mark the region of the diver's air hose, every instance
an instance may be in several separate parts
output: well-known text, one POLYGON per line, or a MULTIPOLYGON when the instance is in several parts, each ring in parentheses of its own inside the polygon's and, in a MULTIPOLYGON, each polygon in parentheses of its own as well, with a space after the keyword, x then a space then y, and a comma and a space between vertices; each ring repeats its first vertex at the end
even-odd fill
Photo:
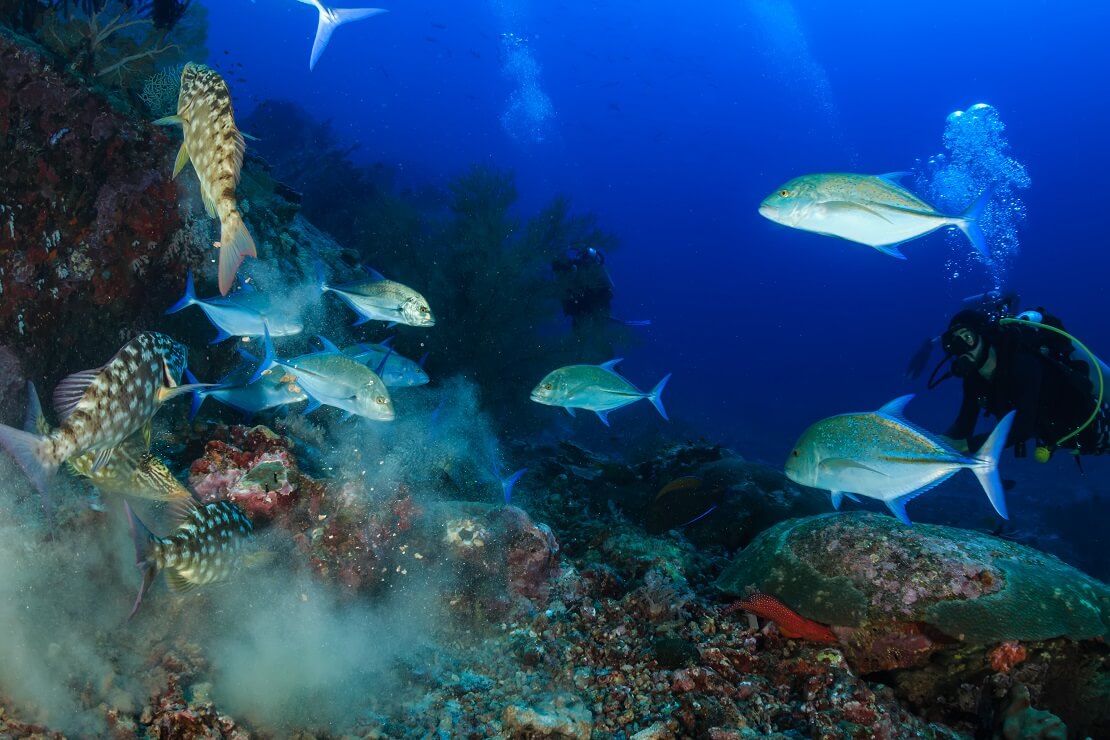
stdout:
MULTIPOLYGON (((1105 388, 1105 380, 1100 361, 1086 346, 1072 335, 1064 330, 1047 324, 1020 318, 1000 318, 998 324, 1008 324, 1013 323, 1027 325, 1039 329, 1047 329, 1066 338, 1083 351, 1090 359, 1091 366, 1095 369, 1098 379, 1098 393, 1095 407, 1085 422, 1068 434, 1057 440, 1054 446, 1059 447, 1065 442, 1081 433, 1094 421, 1102 408, 1105 388)), ((1047 462, 1047 455, 1050 451, 1045 451, 1045 457, 1042 461, 1041 447, 1036 450, 1038 462, 1047 462)))

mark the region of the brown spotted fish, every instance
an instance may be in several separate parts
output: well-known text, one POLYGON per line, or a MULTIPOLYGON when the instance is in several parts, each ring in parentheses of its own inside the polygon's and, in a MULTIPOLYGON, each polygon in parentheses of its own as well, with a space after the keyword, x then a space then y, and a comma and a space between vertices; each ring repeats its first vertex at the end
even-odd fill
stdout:
POLYGON ((224 79, 214 70, 202 64, 187 63, 182 71, 177 114, 154 121, 158 125, 181 124, 185 137, 176 160, 173 176, 177 176, 191 159, 199 180, 203 201, 209 218, 218 217, 221 225, 220 252, 218 279, 220 294, 228 295, 236 273, 245 256, 257 257, 255 245, 237 208, 235 190, 239 181, 245 146, 244 138, 235 124, 230 93, 224 79))
POLYGON ((154 535, 133 512, 129 505, 125 504, 136 552, 136 564, 143 575, 143 582, 130 615, 135 614, 158 572, 165 571, 168 584, 175 593, 183 593, 194 587, 226 580, 243 564, 250 564, 252 557, 244 557, 244 551, 249 545, 253 530, 253 523, 235 503, 222 501, 202 505, 191 499, 181 504, 181 520, 175 532, 165 538, 154 535))
MULTIPOLYGON (((109 460, 98 468, 94 468, 98 453, 94 451, 69 459, 66 464, 73 474, 85 478, 102 493, 113 495, 118 494, 160 501, 170 501, 188 498, 192 495, 174 476, 166 464, 150 452, 151 426, 149 422, 139 430, 119 444, 109 460)), ((34 384, 28 381, 27 388, 29 402, 25 430, 47 437, 52 431, 43 413, 34 384)))
POLYGON ((61 425, 44 436, 0 425, 0 443, 19 464, 39 491, 45 493, 53 476, 64 462, 94 452, 96 456, 89 470, 98 471, 111 459, 118 445, 145 426, 166 400, 206 385, 179 386, 178 381, 186 365, 187 349, 163 333, 144 332, 126 344, 102 367, 79 372, 62 380, 55 390, 53 401, 61 425))

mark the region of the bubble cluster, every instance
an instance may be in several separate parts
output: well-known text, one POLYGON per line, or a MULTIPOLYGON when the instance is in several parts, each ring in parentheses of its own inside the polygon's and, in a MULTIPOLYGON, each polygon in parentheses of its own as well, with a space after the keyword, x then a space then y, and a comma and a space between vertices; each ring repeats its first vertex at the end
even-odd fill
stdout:
POLYGON ((527 143, 537 143, 544 140, 555 112, 551 99, 540 87, 540 75, 541 69, 524 37, 511 33, 503 33, 501 41, 502 73, 513 83, 514 88, 509 97, 507 107, 500 117, 503 129, 514 139, 527 143))
MULTIPOLYGON (((995 288, 1000 289, 1019 248, 1018 227, 1026 216, 1026 208, 1017 192, 1031 186, 1031 180, 1024 165, 1007 154, 1010 146, 1004 135, 1005 127, 995 107, 981 103, 972 106, 966 111, 956 111, 948 116, 943 137, 945 152, 933 156, 923 163, 919 161, 916 176, 916 186, 941 212, 957 214, 962 212, 986 190, 991 190, 991 199, 979 222, 990 247, 992 261, 988 266, 995 288)), ((962 234, 953 230, 949 235, 959 254, 948 261, 950 279, 956 279, 974 256, 962 234)))

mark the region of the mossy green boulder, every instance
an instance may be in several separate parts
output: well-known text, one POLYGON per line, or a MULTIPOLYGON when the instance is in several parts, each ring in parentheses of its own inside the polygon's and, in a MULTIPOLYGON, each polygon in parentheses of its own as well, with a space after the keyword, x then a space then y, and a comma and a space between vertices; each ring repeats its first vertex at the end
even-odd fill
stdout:
POLYGON ((1030 641, 1064 637, 1079 640, 1105 636, 1110 630, 1110 588, 1051 555, 982 533, 937 525, 906 526, 889 516, 863 512, 827 514, 782 522, 759 535, 719 577, 716 586, 726 593, 740 597, 753 590, 774 595, 800 614, 824 624, 854 627, 896 622, 929 624, 952 638, 975 643, 990 643, 1013 639, 1030 641))

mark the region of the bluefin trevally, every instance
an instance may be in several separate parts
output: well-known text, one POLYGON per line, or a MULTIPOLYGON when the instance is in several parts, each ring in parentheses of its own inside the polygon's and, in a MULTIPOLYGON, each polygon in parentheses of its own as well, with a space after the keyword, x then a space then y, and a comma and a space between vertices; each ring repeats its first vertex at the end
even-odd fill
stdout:
POLYGON ((371 279, 336 285, 326 283, 322 264, 316 263, 317 286, 322 293, 332 292, 350 306, 360 317, 354 325, 360 325, 371 320, 387 321, 391 324, 402 324, 429 328, 435 324, 435 319, 426 299, 419 293, 406 285, 387 279, 376 272, 371 279))
POLYGON ((343 348, 343 352, 377 372, 388 387, 414 387, 427 384, 430 379, 420 363, 397 354, 388 343, 384 342, 379 344, 361 343, 343 348))
POLYGON ((215 344, 231 337, 262 337, 267 326, 271 335, 281 337, 299 334, 303 329, 303 323, 299 317, 286 311, 274 310, 268 297, 257 291, 238 291, 226 297, 198 299, 195 293, 192 271, 188 271, 185 295, 164 313, 172 314, 194 305, 199 306, 218 331, 218 335, 208 344, 215 344))
POLYGON ((615 366, 623 360, 619 358, 597 365, 575 365, 559 368, 546 375, 531 392, 531 400, 541 404, 565 408, 573 417, 576 407, 595 412, 604 424, 609 425, 608 412, 646 398, 650 401, 664 419, 669 419, 661 399, 661 394, 670 377, 669 373, 657 383, 651 391, 645 393, 615 371, 615 366))
POLYGON ((772 221, 794 228, 865 244, 893 257, 906 259, 897 246, 946 226, 954 226, 961 229, 984 259, 990 260, 989 248, 978 221, 991 195, 988 189, 960 215, 944 214, 898 184, 895 179, 905 173, 894 173, 880 176, 846 173, 826 173, 797 177, 784 184, 762 202, 758 212, 772 221))
POLYGON ((894 399, 875 412, 840 414, 815 423, 805 431, 793 449, 785 465, 785 474, 795 483, 830 491, 834 508, 839 508, 843 496, 854 498, 854 494, 882 501, 903 523, 910 524, 905 508, 908 501, 941 483, 961 469, 968 468, 975 474, 1000 517, 1008 518, 1003 487, 997 471, 998 458, 1005 445, 1015 412, 1010 412, 998 424, 978 452, 970 456, 959 452, 939 437, 908 422, 902 414, 913 394, 894 399))
POLYGON ((343 24, 371 17, 388 12, 388 10, 377 8, 356 8, 352 9, 340 8, 329 8, 325 6, 318 0, 299 0, 301 3, 315 7, 319 14, 318 25, 310 58, 309 68, 313 70, 323 53, 335 29, 343 24))
MULTIPOLYGON (((249 363, 245 363, 211 387, 199 389, 194 392, 190 418, 195 417, 205 399, 212 398, 245 414, 251 416, 262 411, 305 401, 308 397, 295 381, 284 380, 275 373, 264 377, 253 383, 248 382, 254 373, 254 367, 249 363)), ((193 377, 187 372, 190 382, 193 382, 193 377)))

